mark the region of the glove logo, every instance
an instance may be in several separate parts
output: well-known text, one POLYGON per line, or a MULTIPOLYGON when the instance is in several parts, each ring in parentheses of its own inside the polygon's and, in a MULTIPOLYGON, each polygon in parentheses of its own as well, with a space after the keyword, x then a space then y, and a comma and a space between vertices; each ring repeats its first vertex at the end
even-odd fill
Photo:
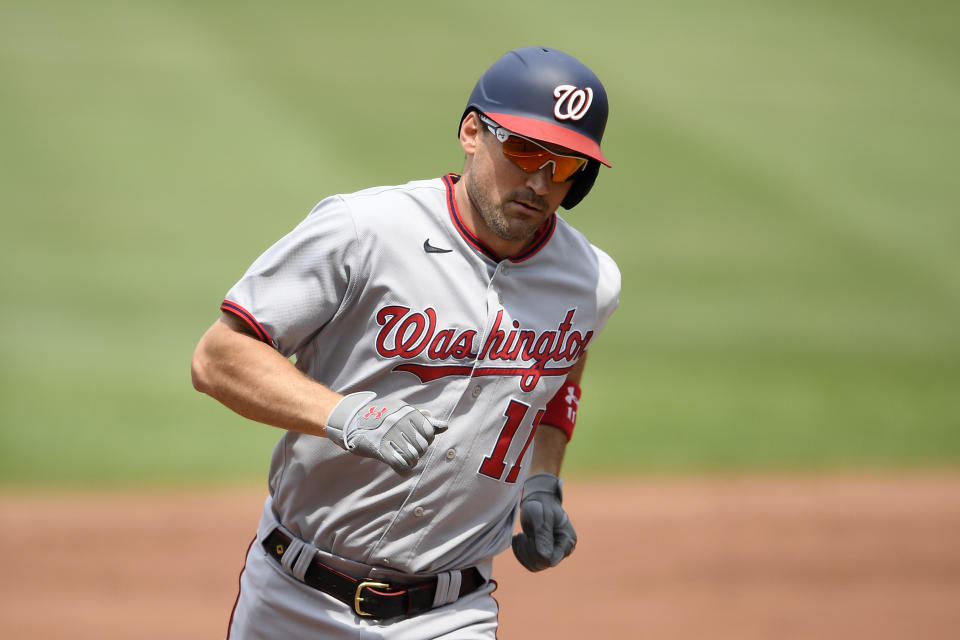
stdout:
POLYGON ((366 414, 364 414, 364 418, 371 418, 379 419, 383 417, 387 410, 387 407, 378 410, 376 406, 370 407, 366 414))
POLYGON ((554 110, 555 117, 559 120, 571 120, 578 121, 584 117, 592 104, 593 92, 590 87, 582 89, 572 85, 559 85, 554 90, 553 94, 557 101, 554 110))

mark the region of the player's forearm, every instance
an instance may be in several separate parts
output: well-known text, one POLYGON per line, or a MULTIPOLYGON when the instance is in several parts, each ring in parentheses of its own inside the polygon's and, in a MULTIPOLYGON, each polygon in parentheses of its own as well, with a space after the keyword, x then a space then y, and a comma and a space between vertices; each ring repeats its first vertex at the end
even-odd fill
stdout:
POLYGON ((288 360, 270 346, 232 328, 221 319, 209 329, 198 345, 192 361, 192 378, 196 389, 211 396, 240 415, 259 422, 311 435, 324 435, 323 426, 332 408, 342 396, 305 376, 288 360))
MULTIPOLYGON (((559 475, 569 438, 561 429, 548 423, 541 423, 535 435, 533 457, 531 464, 531 474, 538 473, 551 473, 555 475, 559 475)), ((586 362, 586 353, 572 367, 565 380, 579 384, 582 378, 586 362)))
POLYGON ((567 438, 564 432, 557 428, 550 425, 540 424, 534 439, 534 446, 530 474, 541 473, 550 473, 554 475, 559 475, 567 444, 567 438))

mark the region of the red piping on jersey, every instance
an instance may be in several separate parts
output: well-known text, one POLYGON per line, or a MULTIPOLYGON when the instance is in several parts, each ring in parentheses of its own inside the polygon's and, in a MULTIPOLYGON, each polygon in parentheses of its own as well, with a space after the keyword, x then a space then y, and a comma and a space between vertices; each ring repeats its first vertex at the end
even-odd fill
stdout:
POLYGON ((273 341, 269 334, 255 318, 251 313, 238 304, 228 300, 224 300, 220 306, 220 310, 232 313, 244 321, 247 325, 251 327, 261 341, 273 346, 273 341))
MULTIPOLYGON (((466 242, 497 263, 501 260, 498 255, 477 237, 464 223, 459 212, 454 193, 454 186, 460 178, 459 174, 451 173, 443 177, 447 190, 447 202, 452 222, 466 242)), ((506 258, 512 262, 521 262, 530 258, 546 245, 556 228, 556 214, 554 213, 542 224, 529 247, 520 253, 506 258)))

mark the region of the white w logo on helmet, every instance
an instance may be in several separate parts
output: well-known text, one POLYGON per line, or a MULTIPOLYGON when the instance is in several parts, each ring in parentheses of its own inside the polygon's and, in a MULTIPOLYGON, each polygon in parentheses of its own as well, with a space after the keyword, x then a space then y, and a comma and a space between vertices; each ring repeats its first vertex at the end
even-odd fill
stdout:
POLYGON ((593 92, 591 88, 580 89, 572 85, 559 85, 554 90, 553 96, 558 99, 555 106, 554 113, 555 117, 559 120, 579 120, 584 117, 592 104, 593 96, 593 92))

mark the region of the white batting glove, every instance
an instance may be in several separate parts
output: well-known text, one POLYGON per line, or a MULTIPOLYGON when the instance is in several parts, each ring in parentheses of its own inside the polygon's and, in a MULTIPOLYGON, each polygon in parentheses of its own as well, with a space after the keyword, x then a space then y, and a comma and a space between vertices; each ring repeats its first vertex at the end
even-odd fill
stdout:
POLYGON ((409 476, 438 433, 447 429, 442 422, 432 420, 423 412, 399 400, 374 402, 378 394, 367 391, 347 395, 335 406, 328 419, 325 429, 327 437, 347 451, 360 456, 379 460, 389 465, 394 471, 403 476, 409 476))

